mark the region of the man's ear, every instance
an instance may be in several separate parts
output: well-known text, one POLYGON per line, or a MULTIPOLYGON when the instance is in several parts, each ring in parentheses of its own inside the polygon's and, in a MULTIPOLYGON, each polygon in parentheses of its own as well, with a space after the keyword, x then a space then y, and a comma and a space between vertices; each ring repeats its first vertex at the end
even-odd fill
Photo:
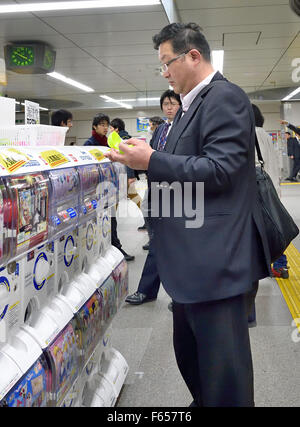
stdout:
POLYGON ((189 53, 191 56, 193 60, 193 61, 197 61, 200 62, 203 58, 201 53, 196 49, 191 49, 189 53))

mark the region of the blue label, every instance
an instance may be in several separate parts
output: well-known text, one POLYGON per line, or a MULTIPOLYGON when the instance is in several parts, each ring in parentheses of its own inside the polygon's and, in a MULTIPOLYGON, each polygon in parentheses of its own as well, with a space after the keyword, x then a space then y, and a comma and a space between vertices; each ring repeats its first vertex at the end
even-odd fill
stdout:
POLYGON ((76 211, 72 208, 68 208, 70 209, 67 209, 68 215, 69 213, 70 218, 75 218, 77 215, 76 211))
MULTIPOLYGON (((7 291, 10 292, 10 285, 8 280, 5 276, 1 276, 0 279, 0 286, 2 285, 6 287, 7 291)), ((1 314, 0 312, 0 321, 4 318, 7 312, 8 308, 8 303, 4 308, 2 312, 1 314)))
POLYGON ((58 216, 52 216, 52 220, 55 225, 60 225, 61 223, 61 222, 58 216))
POLYGON ((94 209, 98 208, 97 207, 97 201, 96 200, 92 200, 91 202, 93 206, 94 209))
POLYGON ((71 259, 68 261, 66 257, 66 247, 69 241, 71 241, 71 242, 74 248, 74 246, 75 246, 73 237, 70 234, 66 240, 64 247, 64 262, 67 267, 68 267, 72 264, 74 257, 74 255, 72 255, 71 259))
POLYGON ((46 282, 47 279, 45 278, 41 283, 37 283, 35 277, 36 268, 37 264, 38 263, 40 259, 45 259, 48 263, 48 260, 46 254, 43 252, 39 254, 35 262, 33 273, 33 280, 34 286, 36 290, 41 290, 46 282))

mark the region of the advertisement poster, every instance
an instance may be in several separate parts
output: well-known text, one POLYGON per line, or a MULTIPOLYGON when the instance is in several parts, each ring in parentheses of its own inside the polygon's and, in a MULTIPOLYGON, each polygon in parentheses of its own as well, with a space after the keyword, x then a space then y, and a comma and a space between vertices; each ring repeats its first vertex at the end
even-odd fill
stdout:
POLYGON ((25 101, 25 124, 40 124, 40 113, 39 104, 26 100, 25 101))

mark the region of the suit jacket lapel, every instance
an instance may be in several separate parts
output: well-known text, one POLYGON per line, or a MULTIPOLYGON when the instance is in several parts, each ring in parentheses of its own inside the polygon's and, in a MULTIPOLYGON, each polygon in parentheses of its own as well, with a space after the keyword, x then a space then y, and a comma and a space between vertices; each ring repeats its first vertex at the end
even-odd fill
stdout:
POLYGON ((167 139, 164 151, 170 153, 174 153, 177 144, 182 134, 188 125, 194 114, 198 108, 201 104, 206 93, 211 89, 212 83, 218 80, 227 80, 218 72, 217 72, 209 85, 205 86, 196 97, 193 101, 187 112, 182 117, 182 109, 179 110, 176 116, 172 127, 167 138, 167 139))

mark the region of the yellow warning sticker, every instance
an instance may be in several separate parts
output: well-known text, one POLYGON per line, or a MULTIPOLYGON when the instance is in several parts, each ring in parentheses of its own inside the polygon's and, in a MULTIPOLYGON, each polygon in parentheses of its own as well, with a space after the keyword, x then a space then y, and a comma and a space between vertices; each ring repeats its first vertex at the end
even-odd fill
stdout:
POLYGON ((55 150, 48 150, 40 153, 41 156, 48 165, 52 168, 53 168, 65 163, 68 163, 69 161, 63 154, 55 150))
POLYGON ((89 153, 98 161, 100 161, 105 158, 105 157, 102 152, 98 149, 91 149, 93 150, 89 150, 89 153))
POLYGON ((18 150, 14 148, 8 148, 0 152, 0 163, 9 173, 13 173, 14 172, 20 168, 29 161, 29 157, 25 154, 18 150))

